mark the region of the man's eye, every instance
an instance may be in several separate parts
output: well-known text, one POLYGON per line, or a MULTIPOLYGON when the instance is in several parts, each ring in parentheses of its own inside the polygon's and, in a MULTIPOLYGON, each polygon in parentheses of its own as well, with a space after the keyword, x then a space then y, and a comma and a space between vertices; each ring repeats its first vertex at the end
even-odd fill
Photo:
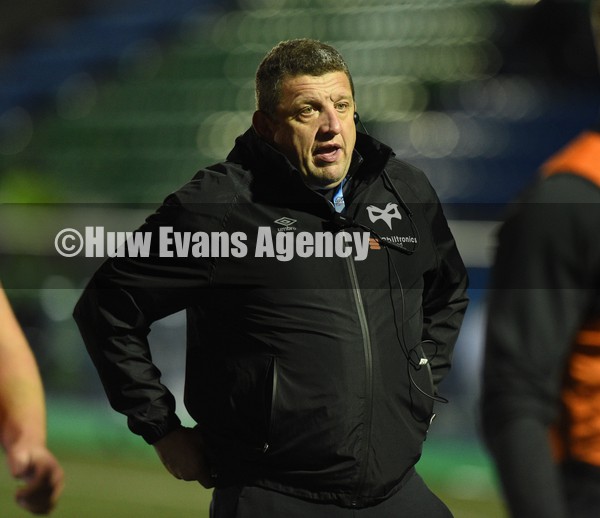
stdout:
POLYGON ((342 103, 337 103, 336 105, 336 109, 341 112, 347 111, 349 107, 349 103, 344 102, 342 103))
POLYGON ((300 113, 304 116, 311 115, 315 111, 313 107, 309 106, 307 106, 302 109, 300 113))

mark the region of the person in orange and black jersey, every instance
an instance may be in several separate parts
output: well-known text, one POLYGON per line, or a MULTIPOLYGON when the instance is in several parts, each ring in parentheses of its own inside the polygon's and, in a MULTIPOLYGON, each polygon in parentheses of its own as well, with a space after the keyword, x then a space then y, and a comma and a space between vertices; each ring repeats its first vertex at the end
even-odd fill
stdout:
MULTIPOLYGON (((600 125, 582 133, 543 165, 540 179, 524 196, 500 230, 497 254, 493 269, 488 310, 482 398, 483 432, 496 464, 511 516, 515 518, 590 518, 600 516, 600 129, 600 125)), ((592 26, 600 49, 600 1, 592 1, 592 26)))

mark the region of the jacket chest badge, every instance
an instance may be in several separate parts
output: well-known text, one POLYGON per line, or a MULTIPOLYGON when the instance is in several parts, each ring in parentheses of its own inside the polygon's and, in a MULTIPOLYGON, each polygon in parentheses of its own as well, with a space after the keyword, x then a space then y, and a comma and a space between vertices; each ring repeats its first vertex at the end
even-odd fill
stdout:
POLYGON ((282 217, 275 220, 273 221, 278 225, 279 225, 278 231, 287 231, 296 230, 296 227, 293 226, 297 221, 298 220, 286 217, 282 217))
POLYGON ((370 205, 366 207, 370 221, 374 223, 379 220, 383 220, 388 226, 391 231, 392 229, 392 220, 395 219, 401 220, 402 218, 398 208, 398 204, 390 202, 386 205, 385 209, 381 209, 373 205, 370 205))

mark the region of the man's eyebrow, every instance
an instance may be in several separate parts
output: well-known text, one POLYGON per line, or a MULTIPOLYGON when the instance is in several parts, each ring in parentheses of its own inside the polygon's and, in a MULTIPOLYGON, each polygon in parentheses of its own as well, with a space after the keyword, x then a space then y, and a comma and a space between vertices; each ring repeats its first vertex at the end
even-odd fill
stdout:
POLYGON ((332 96, 331 99, 332 101, 347 100, 353 100, 353 98, 352 94, 348 93, 350 94, 341 94, 338 96, 332 96))
MULTIPOLYGON (((307 95, 302 95, 297 97, 293 100, 293 104, 301 104, 322 103, 324 100, 319 97, 313 96, 309 94, 307 95)), ((333 102, 336 102, 342 100, 352 100, 353 98, 352 93, 344 94, 333 94, 329 97, 324 98, 325 101, 330 100, 333 102)))
POLYGON ((290 105, 292 109, 300 108, 300 107, 308 105, 319 105, 323 102, 321 100, 315 97, 311 96, 300 96, 294 99, 293 99, 290 105))

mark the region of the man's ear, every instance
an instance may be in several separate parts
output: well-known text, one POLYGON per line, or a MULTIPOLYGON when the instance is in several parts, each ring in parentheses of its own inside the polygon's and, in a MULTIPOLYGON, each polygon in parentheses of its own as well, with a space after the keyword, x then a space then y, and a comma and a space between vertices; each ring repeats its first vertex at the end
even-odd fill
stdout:
POLYGON ((265 112, 258 110, 254 112, 252 119, 252 123, 255 130, 259 135, 262 138, 268 142, 273 142, 274 134, 273 126, 273 122, 269 116, 265 112))

